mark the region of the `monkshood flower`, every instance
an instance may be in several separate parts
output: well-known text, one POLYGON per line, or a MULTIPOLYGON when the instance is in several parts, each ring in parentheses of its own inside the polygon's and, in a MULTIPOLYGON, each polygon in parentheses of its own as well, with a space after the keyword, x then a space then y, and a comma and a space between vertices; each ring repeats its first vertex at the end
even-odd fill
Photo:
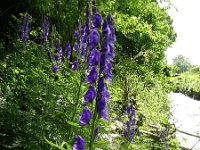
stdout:
POLYGON ((96 67, 92 67, 92 68, 89 73, 87 77, 87 80, 90 84, 95 83, 98 76, 98 73, 96 67))
POLYGON ((75 141, 73 146, 73 150, 84 150, 85 142, 85 141, 81 136, 77 135, 75 138, 75 141))
POLYGON ((81 126, 83 126, 87 125, 90 121, 92 117, 92 113, 86 106, 83 110, 83 112, 80 118, 79 122, 81 126))
POLYGON ((54 56, 55 61, 63 62, 62 61, 62 56, 63 54, 62 47, 59 47, 57 51, 54 56))
POLYGON ((127 107, 126 113, 128 116, 128 122, 127 120, 126 125, 123 135, 127 140, 131 142, 132 141, 135 134, 136 128, 136 120, 135 109, 131 106, 133 105, 131 105, 127 107))
POLYGON ((98 44, 100 41, 100 36, 97 30, 96 29, 92 29, 90 32, 90 36, 89 43, 90 51, 94 49, 94 48, 98 46, 98 44))
POLYGON ((71 47, 70 42, 68 40, 67 49, 66 58, 69 59, 71 55, 72 50, 71 47))
POLYGON ((74 71, 78 68, 78 59, 76 59, 73 63, 71 68, 73 72, 74 71))
POLYGON ((79 35, 79 31, 76 29, 74 33, 74 38, 77 39, 78 39, 79 35))
POLYGON ((106 102, 109 100, 110 96, 108 90, 107 84, 104 82, 104 78, 102 77, 101 77, 98 82, 98 98, 105 97, 103 98, 107 101, 106 102))
POLYGON ((77 44, 75 41, 73 50, 76 52, 77 52, 79 47, 78 42, 77 44))
POLYGON ((86 54, 87 45, 85 41, 85 43, 81 41, 80 44, 80 56, 82 59, 85 58, 85 52, 86 54))
POLYGON ((100 51, 95 49, 96 50, 92 50, 89 55, 88 58, 87 62, 88 66, 97 66, 100 60, 100 51))
POLYGON ((98 114, 99 117, 102 118, 106 120, 107 118, 107 110, 106 103, 108 100, 110 96, 108 92, 108 89, 106 83, 104 83, 104 79, 105 78, 101 77, 98 82, 98 92, 96 106, 98 114))
POLYGON ((58 66, 55 64, 53 64, 52 68, 53 72, 57 74, 59 70, 58 66))
POLYGON ((93 15, 92 18, 92 29, 99 28, 101 26, 102 18, 100 14, 98 13, 97 13, 93 15))
POLYGON ((85 95, 84 96, 85 103, 83 104, 85 105, 89 103, 92 103, 96 96, 96 91, 94 87, 93 86, 89 86, 89 87, 85 95))

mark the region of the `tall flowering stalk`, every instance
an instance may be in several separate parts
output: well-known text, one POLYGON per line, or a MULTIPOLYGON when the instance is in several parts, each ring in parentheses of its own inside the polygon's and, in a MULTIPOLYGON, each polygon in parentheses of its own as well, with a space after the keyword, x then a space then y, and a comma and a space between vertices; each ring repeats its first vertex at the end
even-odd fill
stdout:
POLYGON ((41 36, 45 43, 46 46, 47 44, 47 43, 49 32, 49 21, 47 15, 43 20, 42 27, 42 31, 41 36))
POLYGON ((84 110, 81 116, 79 121, 81 126, 84 126, 88 124, 92 118, 91 134, 90 139, 89 150, 91 150, 93 145, 96 122, 97 117, 104 119, 108 119, 107 114, 107 109, 106 104, 108 101, 110 96, 108 90, 106 81, 112 83, 112 72, 111 74, 112 66, 112 62, 115 55, 114 52, 115 33, 114 30, 114 22, 111 15, 108 15, 103 24, 102 29, 102 44, 100 47, 100 35, 98 31, 101 27, 102 21, 102 16, 98 13, 95 5, 95 1, 93 0, 92 15, 91 27, 88 29, 89 21, 89 17, 90 11, 86 10, 86 34, 89 30, 88 38, 89 36, 88 45, 88 51, 86 55, 87 56, 88 74, 86 79, 90 86, 84 96, 84 110), (86 105, 92 103, 96 97, 95 108, 92 113, 86 105), (95 88, 96 82, 97 84, 97 88, 95 88), (91 114, 93 116, 91 119, 91 114))
POLYGON ((135 134, 136 128, 136 117, 135 110, 132 105, 129 105, 127 108, 126 113, 128 116, 128 122, 127 120, 126 125, 123 135, 130 143, 132 141, 135 134))
POLYGON ((28 41, 29 35, 29 24, 30 16, 27 16, 23 18, 22 21, 20 30, 21 32, 21 36, 22 40, 26 43, 28 41))

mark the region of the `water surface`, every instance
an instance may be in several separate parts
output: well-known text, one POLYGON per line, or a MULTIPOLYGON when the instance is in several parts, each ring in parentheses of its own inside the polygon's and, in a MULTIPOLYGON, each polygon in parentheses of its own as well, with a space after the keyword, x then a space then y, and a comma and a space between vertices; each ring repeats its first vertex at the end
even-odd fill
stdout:
MULTIPOLYGON (((176 128, 185 132, 200 136, 200 101, 195 100, 184 95, 180 93, 170 93, 169 96, 171 100, 172 108, 172 119, 175 124, 176 128)), ((199 139, 195 137, 189 136, 185 134, 177 132, 176 134, 179 141, 182 147, 183 146, 189 148, 192 150, 200 150, 200 139, 199 139)))

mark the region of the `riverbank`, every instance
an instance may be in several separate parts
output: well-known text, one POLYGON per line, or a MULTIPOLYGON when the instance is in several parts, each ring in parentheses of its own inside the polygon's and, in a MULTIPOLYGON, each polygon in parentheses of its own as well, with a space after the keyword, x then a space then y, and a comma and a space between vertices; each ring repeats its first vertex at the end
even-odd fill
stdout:
POLYGON ((174 86, 174 90, 173 91, 177 93, 182 93, 196 100, 200 100, 200 77, 199 72, 189 71, 191 72, 186 72, 182 74, 179 76, 173 77, 171 78, 171 82, 174 86))
POLYGON ((195 150, 199 150, 200 148, 200 142, 198 137, 200 133, 200 102, 190 98, 180 93, 170 93, 169 96, 170 100, 171 98, 172 110, 171 108, 172 114, 171 120, 175 125, 175 126, 177 129, 176 135, 180 144, 180 146, 190 149, 195 150), (196 137, 193 135, 197 135, 196 137))

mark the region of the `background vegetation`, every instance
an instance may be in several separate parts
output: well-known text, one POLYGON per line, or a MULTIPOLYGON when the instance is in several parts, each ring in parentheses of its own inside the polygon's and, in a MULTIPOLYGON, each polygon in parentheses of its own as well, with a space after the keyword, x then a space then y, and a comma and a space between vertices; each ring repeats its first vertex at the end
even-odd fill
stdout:
MULTIPOLYGON (((47 49, 54 53, 56 44, 61 46, 70 41, 72 46, 74 42, 73 36, 77 21, 85 21, 86 0, 65 0, 52 1, 48 0, 18 1, 9 0, 0 2, 0 20, 1 24, 0 33, 0 99, 0 149, 53 149, 54 144, 61 148, 71 148, 74 142, 74 136, 78 134, 82 134, 85 140, 89 141, 90 128, 91 124, 86 128, 79 126, 78 121, 82 111, 82 96, 86 91, 87 85, 81 84, 83 79, 82 70, 72 72, 70 68, 74 55, 70 59, 59 65, 60 72, 56 75, 52 70, 52 64, 47 54, 47 49), (20 34, 21 18, 28 14, 31 16, 29 41, 25 45, 20 38, 20 34), (50 33, 47 48, 43 43, 40 36, 42 20, 47 15, 50 23, 50 33), (49 144, 45 138, 53 143, 49 144), (79 91, 79 84, 81 87, 79 91)), ((116 55, 113 66, 113 84, 109 86, 110 96, 109 105, 109 117, 108 121, 99 120, 99 133, 94 144, 94 148, 111 149, 150 149, 179 149, 173 133, 173 127, 168 121, 170 114, 170 105, 167 99, 167 94, 171 88, 168 78, 170 73, 165 61, 164 52, 167 47, 175 40, 176 35, 173 30, 172 21, 166 12, 168 8, 161 8, 156 0, 145 0, 141 1, 135 0, 109 0, 97 1, 97 8, 104 18, 108 13, 112 14, 115 22, 116 42, 115 51, 116 55), (136 111, 136 116, 137 124, 136 133, 133 141, 127 145, 126 140, 122 135, 127 119, 125 113, 126 108, 128 104, 132 104, 136 111), (157 127, 152 129, 151 124, 157 127)))

